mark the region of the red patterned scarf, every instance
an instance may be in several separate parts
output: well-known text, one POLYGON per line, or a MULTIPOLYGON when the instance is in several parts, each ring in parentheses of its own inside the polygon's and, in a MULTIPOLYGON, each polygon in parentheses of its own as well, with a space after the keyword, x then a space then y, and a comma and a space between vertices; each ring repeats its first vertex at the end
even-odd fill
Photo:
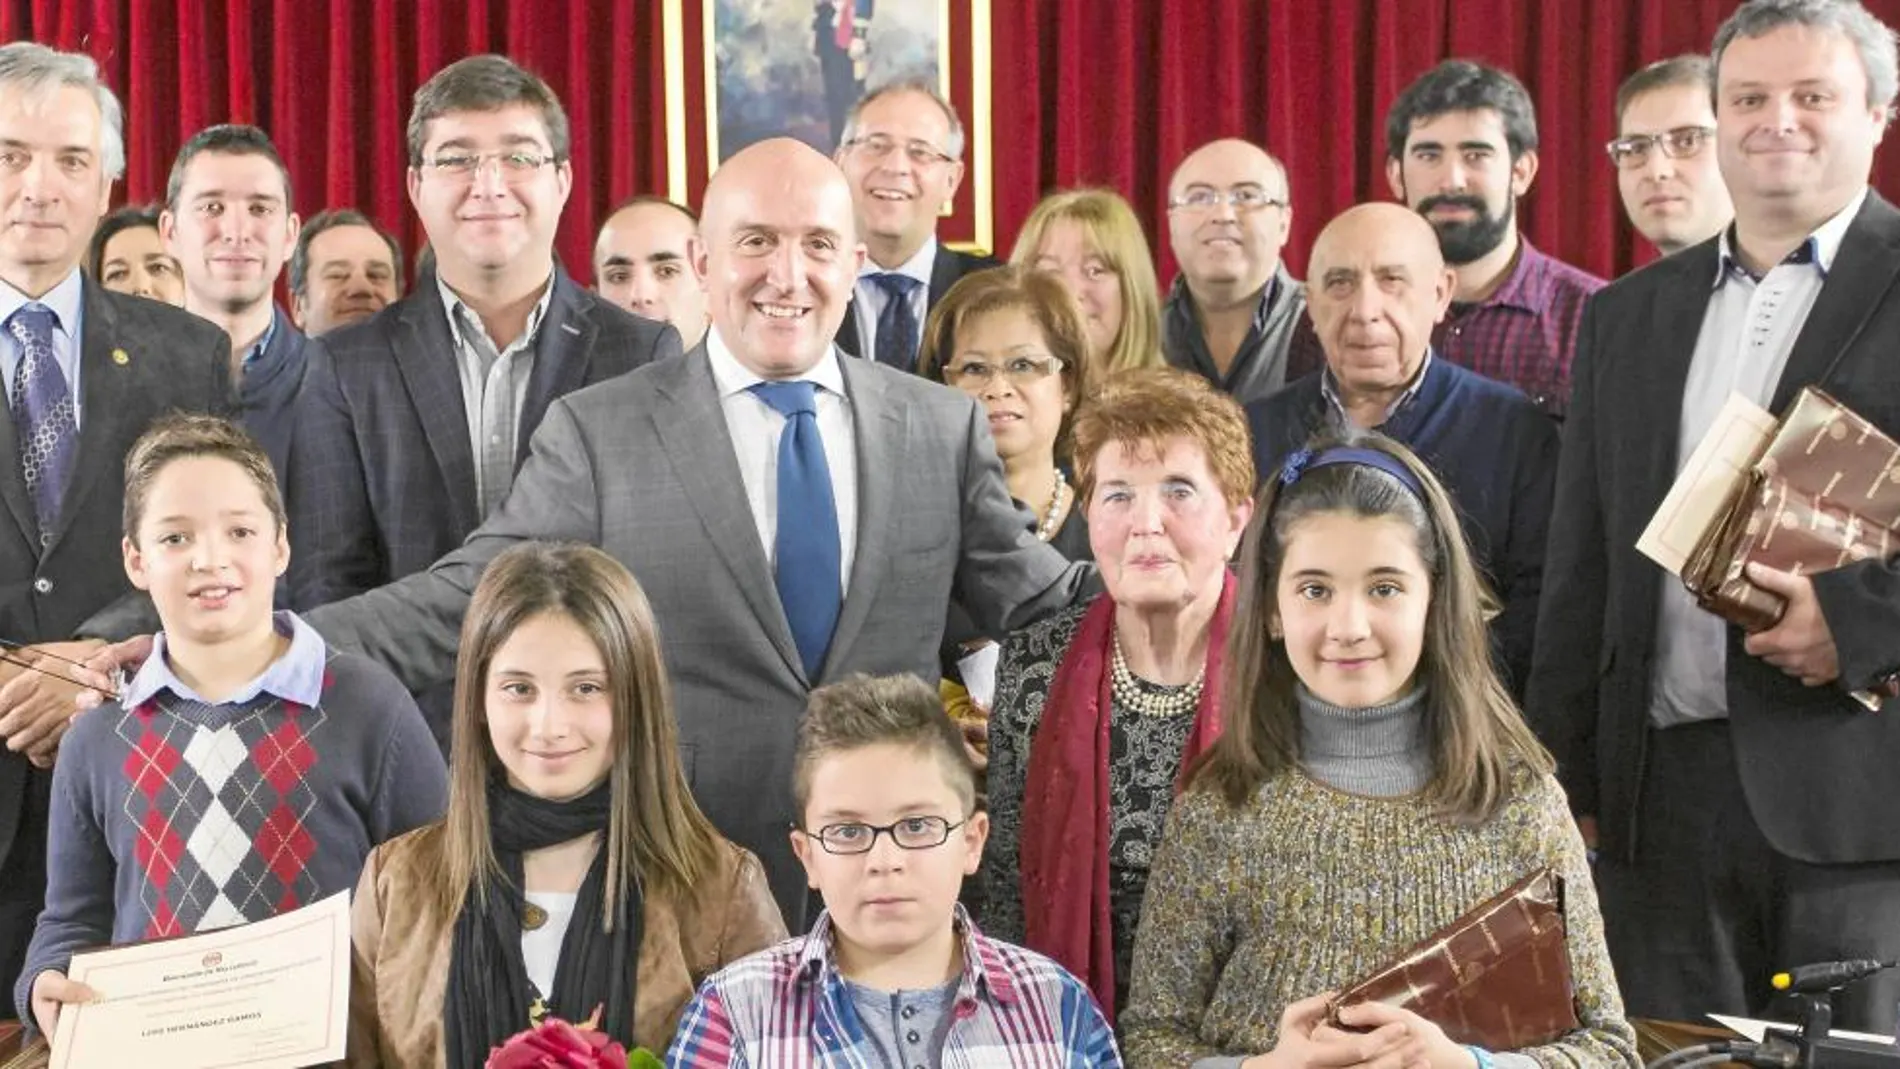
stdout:
MULTIPOLYGON (((1030 748, 1023 804, 1019 860, 1027 946, 1052 958, 1086 982, 1112 1026, 1115 1019, 1115 977, 1109 902, 1109 767, 1115 604, 1104 594, 1087 609, 1056 673, 1030 748)), ((1235 595, 1235 578, 1228 572, 1209 627, 1203 689, 1181 760, 1182 771, 1218 738, 1222 725, 1219 703, 1222 659, 1235 595)))

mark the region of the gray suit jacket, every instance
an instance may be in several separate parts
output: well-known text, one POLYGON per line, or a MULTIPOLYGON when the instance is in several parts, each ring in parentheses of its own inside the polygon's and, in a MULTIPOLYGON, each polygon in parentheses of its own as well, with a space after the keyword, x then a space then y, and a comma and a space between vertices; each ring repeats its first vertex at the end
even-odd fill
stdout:
POLYGON ((865 361, 840 360, 858 445, 858 528, 855 559, 835 636, 820 681, 805 678, 750 509, 706 354, 702 346, 678 360, 655 363, 553 402, 506 502, 463 545, 424 573, 307 614, 333 644, 361 650, 388 665, 413 689, 451 676, 461 618, 483 566, 504 548, 527 539, 577 541, 599 545, 629 567, 653 604, 674 689, 685 766, 696 798, 722 833, 760 856, 789 927, 802 929, 809 917, 805 879, 789 847, 791 758, 797 725, 811 687, 856 673, 938 676, 938 648, 952 591, 986 630, 1004 631, 1091 593, 1093 568, 1072 564, 1033 536, 1029 517, 1010 500, 981 406, 958 391, 865 361))

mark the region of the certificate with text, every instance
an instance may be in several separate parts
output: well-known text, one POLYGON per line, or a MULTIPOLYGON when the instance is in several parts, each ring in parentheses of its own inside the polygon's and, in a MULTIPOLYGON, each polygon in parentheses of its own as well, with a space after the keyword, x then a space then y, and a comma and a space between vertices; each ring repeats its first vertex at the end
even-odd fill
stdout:
POLYGON ((126 1066, 163 1066, 169 1069, 290 1069, 342 1060, 347 1036, 349 971, 351 960, 349 894, 342 891, 315 904, 259 922, 181 938, 75 954, 67 975, 93 988, 97 1000, 63 1008, 52 1044, 51 1069, 119 1069, 126 1066))

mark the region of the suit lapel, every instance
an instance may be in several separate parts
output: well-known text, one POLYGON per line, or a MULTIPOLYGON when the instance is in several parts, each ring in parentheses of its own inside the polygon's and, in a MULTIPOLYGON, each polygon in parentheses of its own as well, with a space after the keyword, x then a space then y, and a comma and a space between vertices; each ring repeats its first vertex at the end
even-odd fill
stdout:
MULTIPOLYGON (((123 425, 128 380, 141 365, 138 341, 121 337, 122 328, 115 308, 100 296, 89 281, 82 284, 83 318, 80 343, 80 386, 82 401, 78 456, 59 509, 59 526, 45 552, 50 553, 64 536, 81 503, 103 473, 121 468, 127 443, 123 425), (113 354, 122 352, 126 358, 122 364, 113 354)), ((9 488, 17 482, 21 501, 25 502, 24 479, 16 472, 10 473, 9 488)), ((9 492, 10 511, 13 502, 9 492)))
POLYGON ((557 267, 546 321, 541 325, 536 344, 536 354, 518 426, 516 465, 520 464, 528 454, 533 431, 540 423, 553 399, 579 388, 583 383, 598 328, 592 318, 584 314, 584 303, 592 300, 557 267))
POLYGON ((1717 247, 1713 240, 1677 254, 1663 267, 1671 273, 1657 287, 1650 310, 1648 357, 1628 361, 1629 390, 1618 397, 1604 397, 1605 403, 1634 405, 1645 410, 1635 421, 1636 425, 1656 427, 1656 432, 1639 436, 1649 449, 1640 459, 1640 500, 1660 503, 1677 474, 1680 445, 1681 406, 1695 349, 1711 296, 1717 265, 1717 247))
POLYGON ((946 246, 939 242, 934 255, 932 269, 927 290, 927 309, 936 305, 962 276, 962 266, 956 254, 946 246))
POLYGON ((1820 292, 1799 333, 1772 398, 1771 411, 1779 416, 1803 386, 1821 384, 1841 353, 1854 342, 1867 321, 1883 306, 1882 298, 1900 274, 1900 213, 1872 190, 1846 232, 1820 292))
POLYGON ((707 353, 702 342, 681 361, 668 362, 663 376, 656 372, 655 390, 661 401, 652 414, 656 433, 682 488, 716 552, 725 563, 761 627, 791 671, 803 678, 802 661, 798 654, 749 505, 707 353))
POLYGON ((827 658, 827 666, 840 662, 862 630, 877 592, 877 579, 886 574, 890 527, 896 520, 896 472, 909 469, 905 459, 907 407, 887 392, 885 377, 875 365, 841 360, 856 440, 857 525, 853 563, 847 595, 843 602, 827 658))
POLYGON ((395 329, 394 359, 447 490, 454 513, 453 522, 459 529, 474 530, 482 517, 476 497, 474 461, 468 435, 467 415, 457 368, 458 355, 434 276, 426 275, 418 281, 414 300, 405 305, 395 329))
POLYGON ((860 308, 854 280, 851 298, 847 306, 846 315, 834 340, 838 348, 848 355, 855 357, 865 356, 859 320, 860 308))

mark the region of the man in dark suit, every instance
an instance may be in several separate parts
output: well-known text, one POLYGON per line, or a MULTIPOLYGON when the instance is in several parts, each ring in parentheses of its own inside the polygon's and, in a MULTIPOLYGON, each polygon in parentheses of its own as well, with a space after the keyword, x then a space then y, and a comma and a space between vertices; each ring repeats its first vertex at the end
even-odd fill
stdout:
MULTIPOLYGON (((1893 35, 1856 3, 1751 0, 1715 37, 1717 151, 1737 213, 1731 229, 1615 282, 1590 301, 1581 329, 1574 404, 1563 442, 1527 714, 1551 749, 1586 839, 1600 845, 1598 876, 1610 949, 1630 1014, 1683 1020, 1707 1011, 1762 1014, 1773 972, 1809 961, 1900 957, 1900 723, 1894 708, 1871 715, 1849 693, 1882 686, 1900 664, 1900 558, 1872 559, 1805 576, 1751 568, 1750 579, 1788 599, 1779 624, 1750 635, 1699 609, 1674 578, 1634 549, 1640 534, 1731 391, 1781 413, 1803 385, 1817 384, 1892 435, 1900 426, 1900 213, 1866 185, 1895 93, 1893 35)), ((1890 974, 1849 987, 1837 1001, 1837 1026, 1891 1031, 1900 979, 1890 974)))
POLYGON ((851 184, 858 233, 867 252, 837 344, 847 354, 870 358, 899 369, 914 372, 927 313, 963 275, 999 265, 995 259, 954 251, 940 244, 934 231, 941 208, 953 199, 963 174, 964 131, 953 108, 924 81, 904 81, 880 87, 859 100, 851 112, 835 158, 851 184))
MULTIPOLYGON (((368 320, 312 340, 309 376, 299 404, 292 463, 299 476, 289 495, 293 605, 308 609, 371 589, 419 571, 457 547, 506 496, 535 429, 556 397, 681 351, 673 329, 626 313, 574 283, 552 258, 556 227, 571 186, 568 125, 558 100, 543 81, 500 56, 477 56, 446 67, 417 91, 409 127, 409 190, 435 253, 435 273, 421 278, 412 293, 368 320)), ((446 747, 448 690, 421 696, 424 712, 446 747)))
MULTIPOLYGON (((119 555, 124 453, 154 419, 171 409, 234 414, 237 403, 227 374, 229 342, 214 325, 160 302, 108 292, 80 274, 78 264, 124 164, 120 107, 98 79, 93 59, 21 42, 0 47, 0 141, 20 162, 0 170, 0 379, 4 380, 10 418, 0 419, 0 634, 7 643, 42 643, 37 652, 9 655, 57 672, 63 659, 84 656, 89 644, 66 642, 84 618, 131 592, 119 555)), ((55 749, 71 718, 75 688, 8 662, 0 670, 0 851, 0 983, 13 985, 44 895, 47 801, 55 749)))
POLYGON ((175 158, 159 223, 161 237, 178 263, 185 285, 186 309, 223 328, 228 336, 230 373, 239 386, 245 426, 265 447, 282 489, 292 484, 288 466, 293 426, 293 406, 306 371, 305 337, 273 299, 274 286, 298 237, 300 221, 293 209, 288 171, 268 135, 255 126, 224 124, 205 129, 188 140, 175 158))

